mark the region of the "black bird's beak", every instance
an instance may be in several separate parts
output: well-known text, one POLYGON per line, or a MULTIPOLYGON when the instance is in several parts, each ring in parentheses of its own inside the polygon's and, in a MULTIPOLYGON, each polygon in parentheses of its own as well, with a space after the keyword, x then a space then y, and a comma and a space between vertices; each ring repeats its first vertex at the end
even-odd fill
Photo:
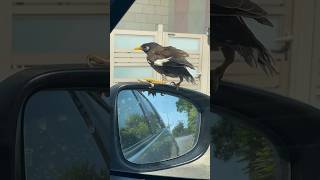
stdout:
POLYGON ((141 46, 139 47, 134 48, 134 50, 138 51, 139 50, 143 50, 141 46))

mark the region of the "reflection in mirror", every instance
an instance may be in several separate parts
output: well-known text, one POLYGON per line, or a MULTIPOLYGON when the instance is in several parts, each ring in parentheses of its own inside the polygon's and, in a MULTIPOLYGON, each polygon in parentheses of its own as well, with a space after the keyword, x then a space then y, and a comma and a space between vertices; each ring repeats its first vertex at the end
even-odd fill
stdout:
POLYGON ((227 114, 223 114, 223 116, 217 116, 218 122, 217 120, 211 130, 211 146, 213 150, 212 164, 213 168, 213 179, 226 179, 249 180, 277 180, 288 179, 287 172, 288 165, 283 157, 280 157, 278 151, 280 147, 276 147, 270 142, 266 136, 253 127, 249 127, 243 124, 240 118, 227 114))
POLYGON ((123 90, 118 94, 117 105, 118 124, 119 128, 121 148, 124 156, 127 160, 133 163, 140 164, 159 162, 175 158, 185 154, 194 148, 197 142, 200 128, 200 114, 195 106, 191 102, 186 99, 169 94, 159 92, 155 92, 152 90, 123 90))

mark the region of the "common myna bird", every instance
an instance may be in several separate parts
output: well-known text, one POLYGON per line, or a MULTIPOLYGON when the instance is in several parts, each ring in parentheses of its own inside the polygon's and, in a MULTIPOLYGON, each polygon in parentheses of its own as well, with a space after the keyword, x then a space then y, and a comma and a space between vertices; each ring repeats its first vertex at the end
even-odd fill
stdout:
POLYGON ((262 24, 269 26, 273 26, 271 22, 266 17, 268 13, 254 3, 249 0, 213 0, 211 7, 211 24, 213 28, 211 28, 211 49, 217 48, 221 50, 224 56, 225 60, 222 64, 215 69, 213 74, 214 88, 217 91, 218 84, 224 73, 230 64, 234 61, 236 52, 244 59, 249 66, 254 67, 259 67, 267 74, 272 75, 278 73, 274 66, 273 59, 269 52, 259 40, 255 36, 253 32, 248 27, 242 17, 252 18, 262 24))
POLYGON ((153 42, 143 44, 139 47, 138 47, 133 50, 140 50, 144 51, 147 55, 147 61, 152 68, 157 72, 162 75, 163 78, 166 79, 166 76, 172 77, 174 78, 179 77, 180 81, 177 83, 171 82, 178 88, 184 79, 188 82, 195 83, 195 78, 199 77, 196 71, 194 66, 189 62, 185 59, 190 55, 184 51, 171 46, 165 47, 153 42))

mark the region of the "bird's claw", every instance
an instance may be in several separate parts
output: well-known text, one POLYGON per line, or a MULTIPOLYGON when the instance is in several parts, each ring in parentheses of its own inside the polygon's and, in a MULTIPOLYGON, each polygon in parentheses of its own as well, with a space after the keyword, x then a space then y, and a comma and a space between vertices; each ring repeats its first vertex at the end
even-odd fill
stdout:
POLYGON ((150 78, 143 78, 145 79, 140 80, 142 79, 137 80, 140 82, 147 83, 151 86, 149 87, 152 88, 156 85, 154 84, 164 84, 164 81, 162 81, 150 78))
POLYGON ((180 84, 179 83, 171 82, 170 85, 175 86, 177 91, 179 90, 180 84))
POLYGON ((150 78, 145 78, 142 80, 139 81, 155 84, 162 84, 165 82, 163 81, 150 78))
POLYGON ((224 71, 222 71, 219 67, 217 68, 213 71, 213 77, 212 79, 213 83, 212 88, 214 92, 217 92, 219 87, 220 82, 223 77, 224 71))

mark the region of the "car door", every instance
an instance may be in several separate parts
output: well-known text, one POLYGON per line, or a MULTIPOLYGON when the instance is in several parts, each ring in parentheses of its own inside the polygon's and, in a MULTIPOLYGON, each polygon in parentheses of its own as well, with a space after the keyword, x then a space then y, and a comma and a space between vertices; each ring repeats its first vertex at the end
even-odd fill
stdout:
POLYGON ((108 169, 104 158, 94 137, 94 129, 88 126, 86 119, 81 112, 69 91, 62 90, 40 91, 31 96, 25 106, 23 114, 23 127, 25 175, 26 179, 37 180, 58 180, 77 179, 81 180, 92 179, 108 179, 108 169))

